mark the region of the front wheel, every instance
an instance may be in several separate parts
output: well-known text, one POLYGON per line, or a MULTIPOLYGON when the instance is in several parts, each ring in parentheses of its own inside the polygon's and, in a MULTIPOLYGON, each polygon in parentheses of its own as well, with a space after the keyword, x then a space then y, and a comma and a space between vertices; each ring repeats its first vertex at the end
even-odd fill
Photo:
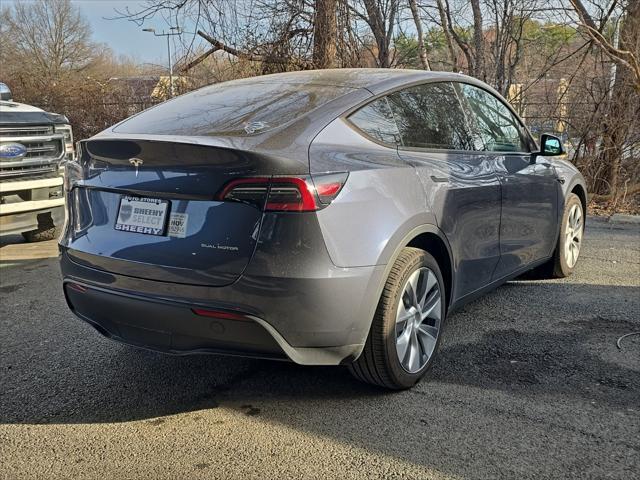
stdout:
POLYGON ((401 253, 395 262, 390 272, 377 308, 363 352, 357 360, 349 366, 351 373, 357 378, 365 382, 392 389, 403 389, 410 388, 422 378, 431 366, 439 345, 446 312, 446 297, 441 273, 437 261, 428 253, 419 249, 406 247, 401 253))
POLYGON ((584 219, 585 216, 582 204, 579 198, 576 194, 571 193, 567 198, 563 215, 559 237, 553 259, 553 277, 558 278, 563 278, 572 274, 577 262, 581 250, 585 224, 584 219))
POLYGON ((21 233, 23 237, 28 243, 45 241, 57 239, 60 234, 60 228, 53 225, 48 226, 44 226, 40 227, 36 230, 21 233))

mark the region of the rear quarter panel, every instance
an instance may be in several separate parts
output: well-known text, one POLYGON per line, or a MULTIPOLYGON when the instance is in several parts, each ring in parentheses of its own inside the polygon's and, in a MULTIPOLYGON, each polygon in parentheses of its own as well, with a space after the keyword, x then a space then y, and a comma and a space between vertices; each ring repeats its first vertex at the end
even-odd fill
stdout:
POLYGON ((415 228, 425 225, 436 225, 436 221, 427 204, 423 189, 414 169, 399 157, 396 149, 380 145, 362 136, 349 126, 341 117, 331 123, 315 138, 310 148, 310 173, 339 172, 349 171, 349 177, 343 189, 330 206, 318 212, 319 223, 331 259, 337 267, 352 267, 382 265, 388 263, 402 239, 415 228))

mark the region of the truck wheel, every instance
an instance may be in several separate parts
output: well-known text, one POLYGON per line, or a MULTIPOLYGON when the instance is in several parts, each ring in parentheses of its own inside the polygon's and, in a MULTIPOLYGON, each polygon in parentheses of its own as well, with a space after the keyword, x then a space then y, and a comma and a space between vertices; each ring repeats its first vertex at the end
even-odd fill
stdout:
POLYGON ((378 305, 364 349, 360 356, 349 368, 352 374, 361 381, 392 389, 403 389, 410 388, 420 380, 431 366, 439 345, 446 312, 444 284, 438 263, 429 253, 421 249, 406 247, 399 255, 390 272, 378 305))
POLYGON ((22 233, 23 238, 28 242, 37 242, 50 240, 57 239, 60 233, 60 228, 53 225, 50 226, 40 227, 36 230, 31 231, 22 233))

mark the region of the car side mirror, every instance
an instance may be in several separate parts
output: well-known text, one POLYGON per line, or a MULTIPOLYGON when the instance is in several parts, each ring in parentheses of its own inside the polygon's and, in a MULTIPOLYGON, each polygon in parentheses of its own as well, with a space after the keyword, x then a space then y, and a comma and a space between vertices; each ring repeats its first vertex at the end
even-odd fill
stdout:
POLYGON ((542 134, 540 141, 541 147, 539 151, 532 154, 532 163, 535 163, 537 156, 556 156, 563 155, 565 152, 561 140, 557 137, 553 135, 547 134, 542 134))

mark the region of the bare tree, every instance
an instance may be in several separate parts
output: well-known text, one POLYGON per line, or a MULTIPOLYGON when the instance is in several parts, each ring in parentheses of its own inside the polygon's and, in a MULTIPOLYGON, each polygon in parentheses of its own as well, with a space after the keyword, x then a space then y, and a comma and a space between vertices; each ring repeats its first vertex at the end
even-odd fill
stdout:
POLYGON ((336 19, 337 5, 337 0, 316 0, 315 5, 314 28, 313 59, 313 63, 316 68, 329 68, 335 66, 336 59, 337 37, 337 23, 336 19))
POLYGON ((391 46, 398 16, 399 0, 362 0, 362 4, 365 9, 360 8, 360 2, 355 2, 350 7, 356 16, 365 22, 368 26, 373 36, 376 46, 376 61, 378 67, 387 68, 391 67, 393 58, 391 46))
POLYGON ((474 64, 473 75, 481 79, 486 79, 485 62, 484 54, 485 46, 482 11, 480 5, 480 0, 470 0, 473 13, 473 26, 474 58, 474 64))
POLYGON ((437 6, 440 22, 446 42, 448 52, 453 71, 457 71, 457 63, 458 63, 456 51, 454 46, 453 39, 450 28, 447 18, 447 14, 442 0, 436 0, 437 6))
POLYGON ((26 80, 39 82, 43 85, 59 81, 65 76, 86 69, 99 54, 95 45, 90 42, 91 32, 90 27, 77 8, 72 6, 69 0, 39 0, 33 3, 16 2, 11 9, 7 9, 3 14, 3 37, 0 48, 3 68, 17 67, 18 73, 21 69, 26 80))
POLYGON ((456 28, 456 26, 453 21, 452 11, 449 0, 444 0, 444 11, 446 18, 446 26, 449 36, 454 39, 457 45, 464 55, 467 65, 468 71, 472 74, 475 70, 475 66, 474 57, 471 46, 467 40, 463 38, 463 37, 456 28))
POLYGON ((507 96, 511 85, 514 81, 525 48, 524 35, 525 25, 531 20, 531 13, 534 9, 535 0, 487 0, 487 12, 493 19, 492 25, 485 31, 489 38, 486 42, 487 51, 483 55, 487 55, 490 63, 484 63, 482 67, 485 73, 484 80, 490 82, 498 91, 507 96))
POLYGON ((424 41, 424 35, 422 27, 422 22, 420 17, 418 8, 416 0, 409 0, 409 4, 413 19, 416 28, 418 45, 419 55, 420 60, 422 67, 426 70, 431 70, 428 58, 426 47, 424 41))
MULTIPOLYGON (((365 66, 392 67, 396 65, 462 71, 486 81, 511 100, 537 132, 552 131, 565 136, 575 146, 573 159, 582 167, 594 192, 615 199, 617 186, 632 180, 631 191, 635 191, 640 169, 630 156, 640 134, 637 119, 640 115, 640 0, 445 0, 400 2, 395 0, 254 0, 243 2, 222 0, 146 0, 116 13, 114 17, 142 24, 161 17, 169 24, 197 33, 175 37, 179 69, 188 80, 188 88, 240 77, 300 69, 365 66)), ((18 2, 2 10, 0 21, 0 63, 3 75, 22 99, 53 107, 55 98, 73 101, 78 105, 54 108, 69 113, 73 120, 91 118, 91 123, 78 130, 88 134, 133 111, 131 105, 119 105, 121 99, 110 86, 108 75, 120 67, 102 48, 91 42, 89 28, 70 0, 37 0, 31 4, 18 2), (88 105, 93 98, 105 98, 112 106, 88 105)), ((136 71, 135 65, 128 65, 125 71, 136 71)))
POLYGON ((581 28, 585 30, 590 38, 615 62, 632 71, 637 90, 640 91, 640 53, 638 28, 640 30, 640 0, 628 0, 625 19, 623 26, 624 32, 620 33, 623 40, 620 46, 616 46, 604 35, 603 31, 611 15, 619 4, 618 0, 613 0, 607 9, 607 14, 600 22, 599 27, 581 0, 570 0, 578 16, 581 28))
POLYGON ((473 42, 466 38, 461 34, 453 20, 453 12, 449 0, 444 0, 444 8, 446 19, 446 26, 449 36, 453 38, 465 57, 469 74, 476 77, 484 80, 486 78, 485 63, 485 42, 483 24, 483 16, 480 4, 480 0, 469 0, 472 8, 473 28, 473 42))
POLYGON ((596 192, 601 194, 608 193, 615 202, 617 194, 620 167, 630 130, 637 122, 640 117, 640 69, 638 69, 638 53, 640 53, 640 1, 631 1, 623 18, 620 30, 619 48, 614 47, 605 42, 598 37, 591 26, 588 30, 589 34, 612 60, 620 65, 612 85, 609 100, 609 107, 603 127, 602 146, 600 153, 601 164, 603 169, 596 182, 595 187, 596 192))

